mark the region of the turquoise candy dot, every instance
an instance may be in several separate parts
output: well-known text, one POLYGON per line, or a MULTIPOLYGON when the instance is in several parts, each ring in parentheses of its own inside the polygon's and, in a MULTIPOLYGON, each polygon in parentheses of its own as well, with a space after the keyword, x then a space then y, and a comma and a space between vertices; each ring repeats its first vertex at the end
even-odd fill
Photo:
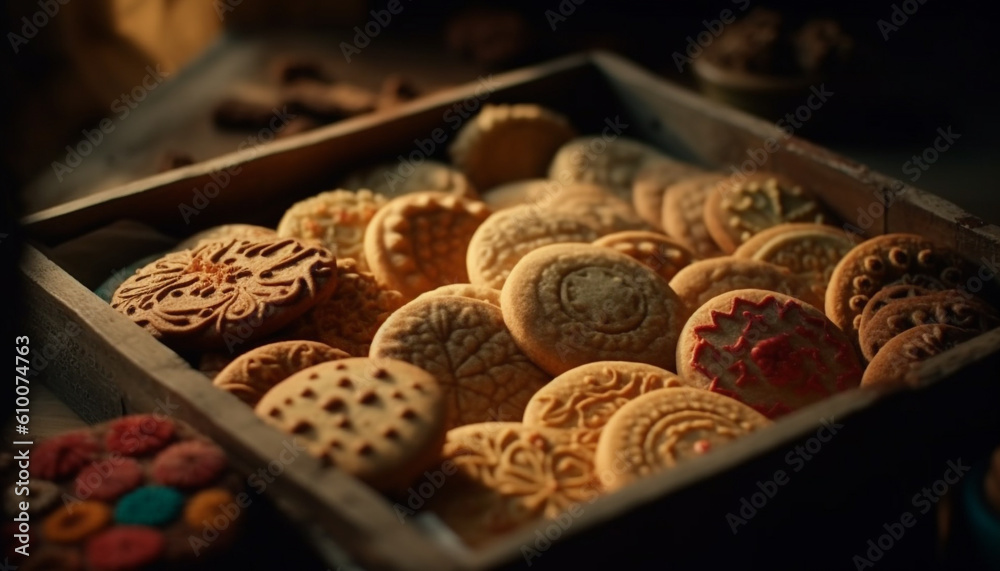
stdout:
POLYGON ((128 524, 152 526, 158 526, 170 523, 178 516, 184 504, 184 495, 174 488, 159 486, 145 486, 137 489, 122 497, 115 508, 115 522, 122 524, 128 524))

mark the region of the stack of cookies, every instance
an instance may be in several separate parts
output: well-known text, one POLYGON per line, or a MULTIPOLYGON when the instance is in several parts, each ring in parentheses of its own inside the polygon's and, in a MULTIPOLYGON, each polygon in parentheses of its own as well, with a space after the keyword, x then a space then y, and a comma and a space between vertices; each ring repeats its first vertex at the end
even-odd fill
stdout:
POLYGON ((1000 324, 996 308, 963 289, 975 271, 955 252, 914 235, 892 234, 861 242, 840 229, 806 182, 767 172, 728 176, 672 158, 641 142, 607 134, 581 138, 564 116, 536 105, 487 105, 459 131, 449 151, 452 165, 437 162, 364 168, 349 176, 342 187, 291 204, 275 230, 235 225, 213 228, 139 270, 118 286, 110 302, 117 310, 201 367, 219 389, 234 394, 233 406, 252 406, 262 420, 305 441, 310 453, 393 498, 409 512, 425 507, 474 546, 705 454, 838 392, 908 379, 922 360, 1000 324), (427 501, 409 502, 424 476, 435 493, 427 501))

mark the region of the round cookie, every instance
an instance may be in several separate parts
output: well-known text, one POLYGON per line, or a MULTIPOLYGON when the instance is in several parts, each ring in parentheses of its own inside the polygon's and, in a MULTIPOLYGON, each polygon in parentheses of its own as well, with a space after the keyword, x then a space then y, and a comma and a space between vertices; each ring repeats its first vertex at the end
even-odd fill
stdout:
POLYGON ((115 272, 97 287, 94 291, 95 294, 107 303, 111 303, 114 293, 122 283, 137 272, 141 268, 163 257, 164 253, 159 253, 144 257, 130 264, 115 272))
POLYGON ((449 296, 433 296, 413 301, 394 313, 379 330, 372 344, 371 355, 372 359, 396 359, 411 363, 433 375, 440 385, 446 403, 445 424, 448 429, 463 425, 490 420, 520 419, 531 396, 549 380, 550 376, 536 366, 516 345, 506 325, 500 309, 488 303, 469 298, 449 296))
POLYGON ((233 239, 247 239, 275 237, 276 233, 273 229, 257 225, 241 224, 226 224, 208 228, 189 237, 178 243, 172 251, 176 251, 195 248, 202 240, 215 241, 233 239))
POLYGON ((280 342, 261 346, 239 356, 221 371, 212 381, 215 386, 233 394, 249 405, 254 407, 266 392, 296 372, 320 363, 350 357, 348 353, 317 342, 301 340, 280 342))
POLYGON ((648 231, 626 231, 606 235, 593 242, 593 246, 608 247, 627 255, 653 270, 665 280, 669 282, 679 270, 688 265, 695 259, 694 254, 684 246, 662 234, 648 231))
POLYGON ((112 519, 112 512, 107 503, 96 501, 81 501, 65 505, 57 509, 42 522, 42 535, 48 541, 55 543, 76 543, 108 526, 112 519))
POLYGON ((773 418, 812 404, 832 395, 858 386, 862 375, 862 367, 850 339, 818 309, 789 296, 765 290, 743 289, 722 294, 710 300, 695 312, 685 325, 677 345, 678 374, 692 385, 734 398, 773 418))
POLYGON ((143 526, 118 526, 95 536, 86 546, 86 558, 90 569, 111 570, 136 570, 145 568, 160 559, 167 547, 167 540, 163 533, 156 529, 143 526))
POLYGON ((193 439, 174 444, 160 452, 153 461, 151 467, 151 477, 157 484, 182 489, 195 489, 214 484, 225 473, 228 463, 225 453, 215 444, 199 439, 193 439))
POLYGON ((927 324, 914 327, 900 333, 883 345, 881 349, 870 361, 863 374, 861 386, 888 385, 908 381, 908 375, 919 367, 920 363, 953 347, 977 336, 980 332, 941 324, 927 324))
POLYGON ((44 480, 57 481, 74 477, 80 469, 91 462, 100 451, 100 444, 89 432, 79 431, 64 434, 44 441, 38 444, 34 450, 29 470, 31 477, 44 480))
POLYGON ((543 247, 528 254, 515 266, 501 292, 503 317, 519 347, 537 364, 552 375, 559 375, 577 366, 596 361, 625 361, 642 362, 668 369, 673 368, 676 339, 686 317, 685 308, 673 290, 652 270, 625 255, 609 249, 579 244, 557 244, 543 247))
POLYGON ((723 252, 711 236, 705 224, 704 212, 705 202, 716 186, 727 180, 726 176, 716 173, 708 173, 682 179, 664 190, 662 202, 661 225, 666 233, 688 247, 701 258, 708 258, 723 255, 723 252))
POLYGON ((772 173, 758 172, 741 181, 728 180, 707 195, 704 209, 705 225, 713 239, 724 252, 732 252, 755 234, 779 224, 794 222, 810 222, 821 223, 826 219, 821 204, 800 185, 782 176, 772 173))
POLYGON ((111 303, 112 307, 172 348, 205 351, 226 346, 227 337, 237 336, 247 341, 265 336, 281 328, 333 293, 336 286, 335 259, 329 251, 288 238, 202 242, 194 249, 172 253, 141 269, 118 288, 111 303))
POLYGON ((417 299, 439 296, 456 296, 479 300, 500 308, 500 291, 491 287, 469 284, 450 284, 435 289, 420 295, 417 299))
POLYGON ((665 157, 661 157, 638 170, 633 181, 631 194, 633 207, 638 215, 649 224, 658 229, 662 229, 663 209, 664 196, 668 188, 685 179, 702 174, 707 174, 705 170, 694 165, 665 157))
POLYGON ((689 310, 693 311, 716 296, 737 289, 758 289, 774 291, 795 297, 819 308, 823 308, 823 298, 818 297, 810 282, 793 275, 789 270, 765 262, 727 257, 718 257, 694 262, 679 271, 670 282, 670 286, 689 310))
POLYGON ((109 422, 104 441, 107 450, 129 456, 139 456, 158 451, 168 444, 176 436, 177 428, 173 421, 169 418, 156 415, 131 415, 109 422))
POLYGON ((576 183, 596 184, 607 188, 619 198, 632 203, 632 185, 638 171, 652 162, 669 159, 658 150, 642 142, 626 137, 621 136, 611 139, 597 135, 576 137, 560 147, 553 158, 548 171, 548 177, 565 185, 576 183))
POLYGON ((883 309, 887 306, 898 301, 931 294, 935 291, 913 284, 902 284, 886 286, 877 291, 866 304, 861 314, 861 318, 859 329, 864 326, 865 322, 872 319, 883 309))
POLYGON ((836 266, 830 279, 825 298, 825 311, 828 317, 857 343, 862 312, 871 297, 885 286, 901 284, 914 284, 932 290, 952 289, 965 284, 965 280, 975 274, 975 269, 956 252, 946 247, 937 245, 917 235, 896 233, 877 236, 863 242, 848 252, 836 266))
POLYGON ((594 473, 592 447, 577 442, 568 431, 530 427, 514 422, 490 422, 463 426, 449 431, 443 448, 442 459, 455 465, 456 471, 429 501, 428 507, 470 546, 478 546, 527 524, 548 518, 555 518, 573 505, 596 498, 602 492, 594 473))
POLYGON ((551 188, 537 196, 533 204, 547 216, 555 212, 565 213, 575 217, 595 229, 601 236, 612 233, 633 230, 651 230, 651 227, 637 215, 630 204, 602 187, 583 183, 575 183, 568 185, 551 188))
POLYGON ((437 458, 444 435, 444 396, 436 379, 427 372, 407 363, 391 359, 350 358, 320 364, 293 375, 267 393, 254 410, 258 416, 281 430, 302 440, 309 453, 322 459, 382 491, 401 491, 437 458))
POLYGON ((476 116, 462 126, 448 150, 453 163, 466 174, 476 188, 487 189, 507 182, 544 176, 551 159, 561 145, 576 135, 575 131, 565 117, 548 109, 533 104, 499 105, 486 104, 476 116))
POLYGON ((503 184, 492 188, 482 193, 480 199, 488 205, 494 213, 504 209, 527 204, 535 204, 538 200, 556 192, 561 185, 558 181, 547 179, 526 179, 503 184))
POLYGON ((700 389, 682 387, 657 390, 639 396, 619 409, 609 420, 601 433, 594 459, 595 468, 605 489, 610 491, 619 489, 633 482, 709 453, 713 450, 745 435, 769 426, 771 422, 764 416, 747 406, 730 398, 700 389))
POLYGON ((442 285, 469 282, 469 277, 466 268, 466 254, 469 242, 477 228, 491 214, 485 204, 439 192, 422 192, 402 196, 391 201, 374 217, 365 234, 365 253, 376 279, 387 287, 399 291, 406 301, 442 285))
POLYGON ((869 360, 873 359, 889 340, 907 330, 917 326, 937 324, 954 326, 979 333, 987 331, 1000 325, 1000 313, 986 302, 967 293, 956 290, 946 290, 921 296, 897 300, 885 306, 877 313, 869 314, 867 321, 863 312, 859 335, 859 342, 863 356, 869 360))
POLYGON ((536 392, 525 409, 523 423, 528 426, 578 431, 581 442, 596 446, 601 431, 613 415, 624 405, 640 395, 663 388, 684 386, 684 381, 679 376, 664 369, 647 364, 622 361, 600 361, 579 366, 560 375, 536 392))
POLYGON ((174 488, 163 486, 145 486, 131 492, 120 499, 116 507, 114 515, 116 523, 127 525, 139 525, 156 527, 168 524, 177 518, 182 511, 185 499, 184 495, 174 488))
POLYGON ((426 159, 418 164, 409 163, 382 163, 356 171, 347 176, 341 184, 342 188, 359 191, 365 189, 390 198, 394 198, 411 192, 438 191, 450 193, 470 199, 477 199, 477 193, 465 175, 460 171, 441 162, 426 159))
POLYGON ((520 259, 530 252, 545 245, 574 242, 589 243, 598 238, 598 231, 569 213, 545 212, 532 205, 523 205, 510 208, 493 214, 479 227, 470 240, 467 255, 467 267, 470 283, 497 289, 502 288, 510 272, 520 259))
POLYGON ((368 265, 364 251, 363 242, 366 229, 375 214, 387 201, 386 197, 368 190, 349 191, 345 189, 324 192, 296 203, 286 211, 277 227, 277 234, 282 237, 296 238, 305 241, 316 241, 338 258, 354 258, 361 270, 368 270, 368 265))
POLYGON ((113 501, 140 486, 144 479, 143 467, 134 458, 124 457, 113 463, 94 463, 81 470, 76 479, 75 486, 76 497, 84 499, 92 499, 100 501, 113 501))

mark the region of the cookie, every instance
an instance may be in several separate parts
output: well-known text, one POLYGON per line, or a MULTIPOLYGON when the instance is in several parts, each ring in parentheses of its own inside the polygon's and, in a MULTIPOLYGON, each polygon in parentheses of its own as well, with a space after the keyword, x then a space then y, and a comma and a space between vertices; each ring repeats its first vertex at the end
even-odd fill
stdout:
POLYGON ((593 246, 608 247, 627 255, 653 270, 665 280, 669 282, 679 270, 688 265, 695 259, 694 254, 684 246, 662 234, 648 231, 625 231, 606 235, 593 242, 593 246))
POLYGON ((88 542, 85 549, 87 563, 90 569, 129 571, 143 569, 159 560, 166 550, 167 542, 165 535, 157 529, 143 526, 119 526, 101 533, 88 542))
POLYGON ((100 501, 113 501, 130 492, 140 486, 144 479, 143 467, 133 458, 125 457, 113 462, 91 464, 80 471, 76 478, 75 487, 76 496, 85 499, 92 499, 100 501))
POLYGON ((946 290, 921 296, 897 300, 885 306, 875 314, 870 313, 866 321, 864 312, 859 330, 859 342, 863 356, 869 360, 873 359, 889 340, 907 330, 917 326, 938 324, 953 326, 981 333, 1000 326, 1000 315, 992 306, 980 299, 966 293, 955 290, 946 290))
POLYGON ((152 462, 151 475, 153 481, 164 486, 169 486, 181 489, 192 489, 204 487, 217 482, 229 465, 224 452, 216 445, 203 440, 194 439, 174 444, 158 454, 152 462))
POLYGON ((444 435, 444 396, 438 382, 430 373, 402 361, 383 358, 351 358, 320 364, 296 373, 267 393, 254 410, 262 419, 301 440, 309 453, 382 491, 402 490, 437 458, 444 435))
POLYGON ((871 320, 883 309, 892 303, 902 300, 931 294, 935 291, 915 284, 903 284, 886 286, 876 292, 866 304, 861 314, 861 319, 859 323, 859 329, 864 326, 865 322, 871 320))
POLYGON ((399 291, 406 301, 442 285, 470 282, 465 263, 469 241, 478 227, 491 214, 484 203, 439 192, 422 192, 407 195, 394 199, 376 214, 365 234, 365 253, 376 279, 387 287, 399 291))
POLYGON ((850 339, 818 309, 789 296, 765 290, 741 289, 720 295, 710 300, 695 312, 685 325, 677 345, 677 373, 692 385, 737 399, 772 419, 819 401, 835 393, 858 387, 862 374, 862 367, 850 339))
POLYGON ((613 415, 624 405, 640 395, 663 388, 683 386, 685 382, 679 376, 664 369, 647 364, 621 361, 601 361, 583 365, 561 374, 535 393, 525 410, 522 422, 528 426, 578 431, 581 442, 596 446, 601 431, 613 415))
POLYGON ((210 350, 226 346, 228 337, 237 337, 246 341, 267 336, 301 315, 313 305, 330 296, 336 287, 335 259, 329 251, 288 238, 203 242, 194 249, 172 253, 141 269, 117 288, 111 306, 173 349, 210 350))
POLYGON ((617 197, 631 204, 633 181, 640 170, 651 163, 667 159, 663 154, 653 147, 631 138, 620 136, 613 138, 603 137, 599 135, 589 135, 575 138, 560 147, 553 158, 548 170, 548 177, 565 185, 576 183, 596 184, 607 188, 617 197))
POLYGON ((315 242, 327 249, 337 258, 354 258, 361 270, 367 270, 368 266, 363 247, 365 230, 375 214, 387 201, 386 197, 368 190, 349 191, 345 190, 336 190, 321 193, 296 203, 286 211, 277 227, 277 233, 280 237, 301 239, 306 242, 315 242))
POLYGON ((704 169, 691 164, 663 157, 639 169, 635 174, 632 185, 631 197, 633 206, 637 214, 644 220, 656 229, 662 229, 663 203, 666 190, 670 187, 685 179, 707 173, 704 169))
POLYGON ((33 478, 55 481, 71 478, 75 476, 79 470, 92 461, 100 450, 100 446, 93 436, 87 432, 79 431, 48 439, 38 445, 33 451, 34 455, 30 464, 30 473, 33 478))
POLYGON ((139 456, 160 450, 176 436, 176 426, 171 419, 155 415, 144 414, 124 417, 111 422, 105 435, 104 443, 107 450, 129 456, 139 456))
POLYGON ((233 394, 249 405, 254 407, 267 391, 296 372, 320 363, 350 357, 348 353, 317 342, 301 340, 280 342, 261 346, 239 356, 219 373, 212 381, 215 386, 233 394))
POLYGON ((390 314, 404 304, 403 294, 379 283, 374 274, 360 270, 353 259, 337 260, 337 289, 331 297, 317 304, 290 327, 290 335, 302 339, 313 339, 345 352, 354 357, 363 357, 368 355, 372 338, 390 314))
POLYGON ((488 303, 464 297, 432 296, 411 302, 392 315, 379 330, 372 344, 371 355, 373 359, 396 359, 410 363, 432 374, 440 384, 446 404, 444 425, 449 429, 466 424, 495 420, 520 419, 531 396, 549 380, 550 376, 536 366, 515 343, 506 325, 500 309, 488 303))
POLYGON ((595 229, 601 236, 612 233, 633 230, 651 230, 652 228, 636 214, 630 203, 619 198, 605 188, 581 182, 546 190, 552 194, 539 194, 533 203, 545 216, 555 212, 565 213, 573 216, 595 229))
POLYGON ((486 104, 478 114, 462 126, 448 150, 452 162, 465 173, 477 189, 488 189, 504 183, 523 179, 544 177, 553 156, 562 145, 577 134, 565 117, 548 109, 533 104, 501 105, 486 104))
POLYGON ((737 289, 758 289, 774 291, 795 297, 819 308, 823 308, 823 298, 817 296, 812 283, 794 275, 787 269, 769 263, 732 257, 718 257, 694 262, 679 271, 670 282, 670 286, 677 294, 688 309, 693 311, 716 296, 737 289))
POLYGON ((645 477, 661 472, 710 453, 734 440, 772 424, 767 418, 749 407, 728 397, 699 389, 682 387, 655 390, 639 396, 622 406, 609 420, 601 433, 594 459, 595 468, 605 489, 610 491, 619 489, 645 477))
POLYGON ((172 251, 176 251, 195 248, 202 240, 213 241, 232 239, 247 239, 275 237, 276 233, 273 229, 257 225, 241 224, 227 224, 208 228, 193 235, 178 243, 172 251))
POLYGON ((527 204, 534 204, 545 197, 557 192, 561 185, 558 181, 547 179, 527 179, 508 183, 497 186, 482 192, 480 199, 488 205, 494 213, 504 209, 527 204))
POLYGON ((521 205, 492 214, 474 233, 469 243, 467 255, 467 268, 469 279, 472 284, 498 289, 502 288, 510 272, 520 259, 530 252, 545 245, 574 242, 589 243, 598 238, 598 231, 569 213, 545 212, 531 205, 521 205))
POLYGON ((903 284, 914 284, 932 290, 952 289, 965 284, 967 279, 975 274, 975 269, 953 249, 938 245, 917 235, 894 233, 874 237, 861 243, 847 253, 833 270, 825 297, 825 310, 830 319, 857 343, 862 311, 873 295, 885 286, 903 284))
POLYGON ((441 162, 426 159, 416 165, 412 162, 386 163, 379 164, 356 171, 347 176, 341 184, 342 188, 358 191, 366 189, 386 197, 393 198, 412 192, 437 191, 449 193, 471 199, 477 199, 477 191, 462 172, 441 162))
POLYGON ((501 305, 503 316, 517 345, 538 365, 552 375, 559 375, 577 366, 596 361, 625 361, 642 362, 669 369, 674 366, 674 345, 687 315, 681 301, 665 281, 649 268, 621 253, 605 248, 579 244, 555 244, 538 249, 526 255, 513 269, 501 292, 501 305))
POLYGON ((174 488, 163 486, 145 486, 131 492, 120 499, 115 509, 114 516, 116 523, 124 525, 139 525, 155 527, 166 525, 175 520, 181 514, 185 501, 184 495, 174 488))
POLYGON ((592 449, 574 440, 570 431, 530 427, 514 422, 475 423, 448 431, 442 454, 444 461, 453 464, 456 471, 429 501, 429 508, 469 545, 479 546, 527 524, 557 517, 572 506, 595 498, 602 492, 594 473, 592 449))
POLYGON ((57 543, 75 543, 81 541, 108 526, 112 520, 112 512, 107 503, 96 501, 82 501, 65 505, 57 509, 42 522, 42 535, 46 541, 57 543))
POLYGON ((165 254, 161 253, 157 253, 140 259, 115 271, 103 282, 94 290, 95 294, 107 303, 111 303, 114 293, 124 281, 134 274, 141 268, 161 258, 165 254))
POLYGON ((706 227, 704 215, 705 202, 716 186, 726 181, 727 177, 720 174, 709 173, 685 178, 667 187, 664 191, 662 202, 661 225, 666 233, 688 247, 701 258, 708 258, 723 255, 721 248, 717 245, 706 227))
POLYGON ((500 291, 491 287, 469 284, 452 284, 439 287, 435 289, 420 295, 417 299, 438 296, 456 296, 479 300, 500 308, 500 291))
POLYGON ((928 324, 913 327, 900 333, 885 343, 877 354, 871 359, 863 374, 861 386, 886 385, 910 381, 909 375, 918 368, 922 362, 978 335, 977 331, 939 324, 928 324))
POLYGON ((704 209, 705 225, 713 239, 724 252, 731 253, 755 234, 779 224, 795 222, 808 222, 821 223, 827 220, 821 204, 799 184, 775 173, 765 173, 760 171, 741 181, 727 180, 707 196, 704 209))
POLYGON ((184 508, 183 516, 186 523, 191 527, 197 530, 204 530, 214 527, 212 522, 218 517, 228 517, 225 510, 229 506, 237 502, 230 491, 223 488, 210 488, 193 495, 184 508))

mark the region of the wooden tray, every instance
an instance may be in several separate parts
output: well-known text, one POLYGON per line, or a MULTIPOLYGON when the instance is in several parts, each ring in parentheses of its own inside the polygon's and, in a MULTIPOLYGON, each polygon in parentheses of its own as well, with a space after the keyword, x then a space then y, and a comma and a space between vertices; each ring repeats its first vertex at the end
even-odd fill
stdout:
MULTIPOLYGON (((274 224, 290 203, 329 187, 360 163, 412 154, 439 127, 451 138, 455 104, 477 109, 482 103, 535 102, 564 112, 583 133, 599 133, 607 120, 628 124, 621 134, 650 142, 673 154, 727 171, 756 155, 766 168, 808 181, 835 212, 863 233, 916 232, 958 249, 987 268, 1000 254, 1000 230, 929 194, 879 174, 753 118, 665 82, 619 58, 600 52, 575 56, 497 76, 420 99, 391 112, 352 119, 291 138, 169 172, 27 216, 22 223, 37 247, 29 247, 20 266, 26 285, 27 325, 35 350, 52 353, 39 377, 89 422, 128 412, 159 411, 181 417, 219 442, 248 474, 279 462, 282 473, 264 491, 335 566, 346 568, 344 554, 369 569, 489 569, 506 567, 630 565, 710 568, 719 564, 845 568, 906 511, 916 512, 913 496, 942 476, 950 459, 968 462, 1000 434, 1000 381, 1000 330, 989 333, 927 363, 922 389, 888 394, 852 390, 784 418, 771 429, 747 437, 719 452, 585 505, 561 525, 541 524, 474 552, 452 542, 424 517, 401 522, 389 501, 357 481, 302 454, 286 464, 280 462, 287 438, 264 424, 232 396, 216 389, 180 357, 113 310, 41 251, 127 217, 179 238, 211 225, 229 222, 274 224), (734 531, 731 517, 782 469, 789 480, 734 531), (186 223, 179 205, 192 204, 195 193, 228 171, 228 184, 186 223), (789 462, 797 447, 815 448, 807 462, 789 462), (816 439, 823 423, 840 425, 826 443, 816 439)), ((918 565, 933 557, 935 516, 919 513, 917 523, 886 557, 884 567, 918 565)), ((110 259, 89 261, 106 276, 115 265, 110 259)), ((441 159, 447 143, 436 145, 432 155, 441 159)))

